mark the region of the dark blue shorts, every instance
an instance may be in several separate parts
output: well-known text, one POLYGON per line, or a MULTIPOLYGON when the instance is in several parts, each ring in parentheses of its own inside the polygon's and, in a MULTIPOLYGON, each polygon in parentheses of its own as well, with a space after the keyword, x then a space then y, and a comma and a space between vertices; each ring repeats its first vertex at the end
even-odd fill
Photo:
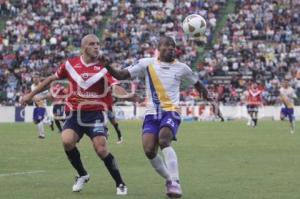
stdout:
POLYGON ((109 120, 114 120, 115 118, 114 112, 112 110, 108 110, 107 112, 107 116, 109 120))
POLYGON ((33 111, 33 121, 36 123, 38 123, 44 119, 46 112, 46 108, 42 107, 35 107, 33 111))
POLYGON ((104 116, 102 112, 100 111, 82 111, 78 112, 76 111, 72 111, 74 112, 70 112, 66 113, 67 117, 64 124, 63 129, 63 130, 67 129, 71 129, 73 130, 79 135, 80 139, 82 138, 84 134, 85 134, 91 138, 91 139, 96 136, 103 136, 107 137, 107 128, 105 124, 104 123, 104 116))
POLYGON ((281 111, 281 115, 285 117, 288 117, 290 121, 293 121, 294 119, 294 109, 292 108, 282 108, 281 111))
POLYGON ((254 113, 258 112, 258 105, 249 104, 251 105, 247 105, 247 111, 250 112, 256 112, 254 113))
POLYGON ((53 107, 53 115, 56 117, 64 117, 64 109, 65 105, 63 104, 54 104, 53 107))
POLYGON ((159 136, 159 132, 161 128, 165 127, 169 127, 171 129, 173 136, 174 140, 176 140, 176 135, 178 130, 179 124, 180 126, 181 120, 180 116, 177 112, 169 111, 165 111, 160 114, 162 115, 146 115, 144 120, 143 127, 143 134, 145 133, 149 133, 153 134, 157 137, 159 136))

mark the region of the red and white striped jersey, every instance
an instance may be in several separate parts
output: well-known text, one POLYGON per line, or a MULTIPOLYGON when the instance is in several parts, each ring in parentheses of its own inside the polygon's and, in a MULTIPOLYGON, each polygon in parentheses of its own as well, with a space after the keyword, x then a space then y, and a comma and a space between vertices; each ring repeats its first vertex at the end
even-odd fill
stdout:
POLYGON ((69 83, 69 92, 65 102, 66 102, 66 112, 73 111, 98 111, 107 109, 107 95, 111 88, 110 87, 115 81, 105 68, 99 63, 93 63, 87 64, 83 61, 82 57, 75 57, 68 60, 59 67, 55 74, 59 79, 68 79, 69 83))
POLYGON ((57 104, 64 103, 65 98, 68 96, 68 88, 64 88, 64 86, 58 83, 56 84, 50 88, 50 92, 53 99, 53 103, 57 104))
POLYGON ((249 89, 247 92, 247 104, 252 105, 260 105, 262 102, 262 91, 259 89, 249 89))

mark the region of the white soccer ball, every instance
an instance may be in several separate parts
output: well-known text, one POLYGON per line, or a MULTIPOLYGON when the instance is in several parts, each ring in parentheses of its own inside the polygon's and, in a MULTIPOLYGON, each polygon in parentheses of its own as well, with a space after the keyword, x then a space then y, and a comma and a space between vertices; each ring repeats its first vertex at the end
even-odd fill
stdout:
POLYGON ((205 32, 206 28, 206 23, 205 19, 201 16, 196 14, 194 14, 187 16, 184 20, 182 26, 185 33, 186 34, 193 37, 199 37, 205 32))

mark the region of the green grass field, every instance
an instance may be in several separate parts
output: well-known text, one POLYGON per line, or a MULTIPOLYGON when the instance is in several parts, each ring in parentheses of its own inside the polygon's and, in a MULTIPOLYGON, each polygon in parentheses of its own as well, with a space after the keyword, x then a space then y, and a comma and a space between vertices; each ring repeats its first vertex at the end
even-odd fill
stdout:
MULTIPOLYGON (((288 133, 288 122, 261 122, 258 128, 253 129, 245 125, 244 121, 222 123, 212 122, 201 122, 183 123, 178 136, 179 141, 174 144, 180 163, 181 182, 184 193, 183 199, 300 199, 300 132, 293 135, 288 133)), ((140 139, 140 128, 141 122, 132 121, 119 123, 124 132, 125 142, 121 145, 115 144, 116 138, 114 131, 110 128, 111 132, 109 148, 113 154, 117 157, 121 171, 129 189, 128 196, 116 196, 114 184, 103 164, 94 153, 88 137, 84 137, 79 146, 84 164, 91 176, 91 180, 80 193, 72 193, 71 188, 74 179, 75 173, 69 164, 61 146, 59 134, 47 128, 47 136, 45 140, 37 139, 36 127, 32 124, 11 123, 7 124, 0 124, 0 199, 79 199, 92 198, 113 199, 117 198, 138 199, 155 199, 166 198, 164 191, 164 181, 152 169, 143 154, 140 139), (33 172, 26 174, 22 172, 33 172)))

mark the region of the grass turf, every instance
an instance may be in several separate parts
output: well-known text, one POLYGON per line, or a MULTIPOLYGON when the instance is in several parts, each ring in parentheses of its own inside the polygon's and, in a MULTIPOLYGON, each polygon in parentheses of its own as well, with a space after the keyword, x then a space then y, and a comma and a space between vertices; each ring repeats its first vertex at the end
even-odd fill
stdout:
MULTIPOLYGON (((280 199, 284 198, 293 199, 299 199, 300 193, 300 174, 299 170, 300 160, 300 133, 289 134, 287 122, 274 122, 268 121, 260 122, 258 127, 254 129, 245 125, 243 121, 221 123, 213 122, 200 122, 182 123, 178 137, 179 141, 173 144, 176 150, 180 164, 180 175, 185 199, 280 199)), ((15 123, 0 124, 0 198, 11 199, 59 199, 94 198, 113 199, 121 197, 115 195, 114 183, 103 164, 95 154, 87 136, 78 145, 85 166, 92 178, 80 193, 72 193, 71 188, 75 174, 66 157, 62 148, 59 134, 47 128, 46 139, 42 140, 37 138, 36 128, 33 124, 15 123), (27 174, 15 174, 21 172, 38 172, 27 174)), ((124 135, 124 144, 116 145, 116 134, 110 126, 109 149, 117 159, 123 176, 129 188, 129 194, 123 199, 155 199, 166 198, 164 191, 164 181, 153 170, 143 154, 140 137, 140 130, 141 122, 137 121, 119 122, 124 135)))

